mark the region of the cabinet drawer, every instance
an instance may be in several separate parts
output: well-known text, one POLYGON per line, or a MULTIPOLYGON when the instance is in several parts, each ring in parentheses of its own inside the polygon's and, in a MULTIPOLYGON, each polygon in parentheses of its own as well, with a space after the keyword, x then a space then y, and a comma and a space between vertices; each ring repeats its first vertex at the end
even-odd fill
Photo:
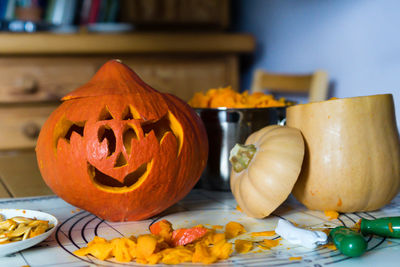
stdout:
POLYGON ((72 90, 86 83, 92 77, 96 70, 97 64, 78 57, 74 58, 60 57, 45 57, 41 58, 33 57, 17 57, 15 58, 0 58, 0 102, 29 102, 34 101, 57 100, 72 90))
POLYGON ((0 149, 3 150, 20 149, 33 148, 35 147, 38 135, 42 126, 52 112, 59 104, 58 102, 49 104, 50 103, 43 104, 39 103, 34 105, 32 104, 22 106, 20 105, 8 105, 6 104, 0 105, 0 149))
MULTIPOLYGON (((88 82, 99 68, 112 57, 101 56, 91 57, 71 57, 59 56, 57 57, 32 57, 0 58, 0 103, 30 102, 39 101, 58 100, 71 91, 88 82)), ((150 55, 121 55, 114 57, 120 59, 129 66, 148 84, 159 91, 171 93, 186 101, 190 99, 195 92, 204 91, 213 88, 231 85, 234 89, 238 89, 238 68, 237 57, 232 55, 215 55, 211 56, 181 55, 158 56, 150 55)))

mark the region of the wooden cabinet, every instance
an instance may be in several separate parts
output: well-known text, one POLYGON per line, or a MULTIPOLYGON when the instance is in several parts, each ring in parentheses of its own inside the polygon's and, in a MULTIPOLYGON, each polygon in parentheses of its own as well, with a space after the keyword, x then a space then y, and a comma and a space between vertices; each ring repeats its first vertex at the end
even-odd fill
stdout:
POLYGON ((212 56, 171 57, 173 56, 159 57, 128 57, 122 61, 136 71, 142 79, 154 88, 160 91, 171 93, 187 101, 193 96, 195 92, 204 91, 210 88, 221 87, 230 85, 234 88, 238 88, 238 61, 236 57, 232 55, 226 55, 222 57, 212 56))
POLYGON ((96 71, 97 65, 80 58, 62 57, 20 57, 12 57, 0 58, 0 103, 16 103, 27 102, 31 103, 39 101, 58 100, 67 93, 81 85, 87 82, 96 71))
POLYGON ((0 119, 1 123, 0 128, 0 147, 2 150, 31 149, 35 147, 37 138, 39 134, 41 127, 47 119, 51 112, 57 107, 58 103, 48 102, 50 103, 20 104, 0 104, 0 119))
POLYGON ((35 161, 34 149, 39 129, 53 110, 60 104, 59 99, 67 93, 88 81, 103 63, 108 60, 118 58, 137 72, 144 81, 159 91, 172 93, 186 101, 196 92, 229 85, 238 90, 239 84, 238 70, 240 54, 253 52, 255 45, 254 39, 248 35, 213 33, 182 34, 164 33, 112 34, 107 35, 97 34, 74 34, 66 35, 44 34, 4 34, 0 35, 0 122, 0 197, 11 196, 18 196, 16 187, 21 185, 14 180, 24 181, 24 188, 32 188, 24 191, 23 196, 44 194, 49 192, 41 180, 35 161))
MULTIPOLYGON (((0 58, 0 103, 30 102, 54 100, 58 100, 67 93, 89 81, 99 67, 113 57, 97 56, 92 57, 84 56, 66 56, 38 57, 26 57, 0 58)), ((207 55, 202 56, 162 55, 119 55, 115 56, 136 71, 143 80, 157 90, 174 94, 186 101, 190 99, 195 92, 206 90, 210 88, 230 85, 234 88, 238 88, 238 58, 234 55, 228 54, 223 56, 207 55)))

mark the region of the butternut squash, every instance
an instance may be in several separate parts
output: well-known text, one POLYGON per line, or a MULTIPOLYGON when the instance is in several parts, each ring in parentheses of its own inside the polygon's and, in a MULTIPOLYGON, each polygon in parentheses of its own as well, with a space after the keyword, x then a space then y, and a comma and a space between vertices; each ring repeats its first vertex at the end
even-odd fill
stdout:
POLYGON ((400 185, 400 146, 398 130, 396 124, 393 99, 390 94, 339 99, 293 106, 287 109, 287 125, 301 130, 306 144, 305 156, 301 174, 293 190, 294 196, 309 209, 325 211, 355 212, 376 210, 389 203, 399 191, 400 185))

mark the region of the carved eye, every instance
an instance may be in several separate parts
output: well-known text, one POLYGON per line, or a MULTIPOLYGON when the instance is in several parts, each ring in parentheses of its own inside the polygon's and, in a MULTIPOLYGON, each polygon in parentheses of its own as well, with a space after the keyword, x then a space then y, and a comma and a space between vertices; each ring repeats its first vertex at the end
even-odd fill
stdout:
POLYGON ((183 131, 181 125, 177 120, 174 115, 170 112, 166 112, 168 113, 160 119, 160 120, 148 122, 143 122, 142 124, 142 128, 145 136, 149 134, 152 130, 153 131, 158 141, 161 142, 163 137, 167 134, 166 133, 170 132, 175 136, 177 140, 178 150, 178 154, 179 154, 182 146, 183 138, 183 131))
POLYGON ((113 118, 113 117, 107 107, 106 105, 101 111, 98 119, 100 121, 108 120, 112 120, 113 118))
POLYGON ((166 115, 159 120, 154 122, 146 122, 142 123, 142 128, 145 136, 146 136, 152 131, 154 131, 154 133, 158 141, 160 142, 163 136, 168 132, 173 132, 170 126, 172 124, 169 120, 167 115, 166 115))
POLYGON ((67 141, 69 144, 71 136, 73 132, 77 133, 78 134, 82 137, 83 136, 84 128, 84 127, 77 124, 71 122, 72 124, 68 130, 64 137, 67 141))
POLYGON ((63 139, 67 141, 67 143, 70 143, 71 137, 73 134, 77 134, 82 137, 83 137, 85 125, 85 121, 77 122, 73 122, 63 117, 56 125, 55 127, 53 139, 53 148, 55 155, 57 152, 57 146, 59 139, 63 139))
POLYGON ((138 120, 142 118, 141 117, 137 111, 130 105, 124 109, 124 110, 122 114, 122 120, 130 120, 134 119, 138 120))

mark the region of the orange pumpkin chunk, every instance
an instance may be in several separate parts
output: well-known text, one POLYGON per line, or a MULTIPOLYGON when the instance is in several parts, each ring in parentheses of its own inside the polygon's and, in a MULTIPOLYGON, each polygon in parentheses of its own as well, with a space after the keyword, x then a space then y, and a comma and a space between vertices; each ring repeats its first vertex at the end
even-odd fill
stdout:
POLYGON ((274 236, 276 234, 275 231, 264 231, 262 232, 253 232, 252 231, 251 236, 255 237, 260 236, 274 236))
MULTIPOLYGON (((219 233, 214 229, 209 229, 201 225, 190 228, 186 228, 178 229, 174 231, 171 223, 166 220, 162 220, 154 224, 150 228, 151 234, 147 234, 129 237, 115 238, 110 241, 97 236, 84 247, 74 252, 75 255, 80 256, 91 255, 101 260, 105 260, 113 258, 118 262, 126 262, 135 261, 142 264, 177 264, 190 262, 194 263, 211 264, 228 258, 233 252, 233 244, 226 241, 226 236, 234 237, 246 232, 245 228, 240 223, 234 222, 229 222, 225 227, 225 233, 219 233), (164 237, 169 235, 172 231, 171 242, 166 242, 164 237)), ((239 253, 246 253, 252 250, 255 244, 264 249, 268 249, 279 244, 279 239, 275 240, 266 240, 261 241, 239 240, 235 240, 235 250, 239 253)))
POLYGON ((324 211, 325 216, 329 218, 329 220, 337 219, 339 217, 339 213, 336 211, 324 211))
POLYGON ((203 227, 194 227, 192 228, 186 229, 184 228, 173 231, 172 236, 172 245, 175 246, 183 246, 192 242, 202 237, 207 233, 208 229, 203 227))
POLYGON ((81 248, 73 253, 78 256, 85 256, 89 254, 90 254, 97 258, 101 260, 104 260, 110 257, 112 252, 113 247, 112 247, 111 243, 106 240, 103 238, 96 236, 95 236, 93 240, 89 242, 87 247, 81 248))
POLYGON ((211 248, 211 252, 212 254, 220 259, 227 259, 232 252, 232 244, 228 242, 227 243, 225 239, 219 241, 213 246, 211 248))
POLYGON ((236 241, 235 239, 235 248, 236 252, 241 253, 246 253, 253 249, 253 243, 252 241, 244 240, 237 239, 236 241))
POLYGON ((279 245, 280 241, 280 237, 279 239, 271 240, 273 239, 264 239, 261 243, 261 245, 265 246, 269 248, 275 247, 279 245))
POLYGON ((112 240, 111 241, 112 250, 112 254, 118 262, 129 262, 133 259, 136 258, 136 243, 132 240, 128 238, 116 238, 112 240))
POLYGON ((150 232, 154 235, 158 235, 162 237, 166 242, 170 242, 170 241, 172 238, 172 233, 173 231, 172 224, 168 221, 164 219, 160 221, 155 223, 150 226, 150 232))
POLYGON ((210 264, 215 262, 219 259, 214 255, 213 256, 209 248, 204 244, 200 242, 195 244, 195 250, 192 258, 192 262, 197 263, 210 264))
POLYGON ((225 230, 226 238, 229 239, 233 238, 241 234, 246 232, 244 226, 237 222, 230 222, 226 225, 225 230))
POLYGON ((193 252, 191 249, 183 247, 178 247, 176 248, 168 248, 160 252, 161 259, 161 263, 166 264, 179 264, 185 262, 192 262, 193 252))
POLYGON ((137 258, 141 258, 143 259, 147 258, 153 254, 156 250, 157 246, 157 239, 155 236, 151 235, 147 234, 149 235, 142 235, 138 237, 137 242, 137 258))

